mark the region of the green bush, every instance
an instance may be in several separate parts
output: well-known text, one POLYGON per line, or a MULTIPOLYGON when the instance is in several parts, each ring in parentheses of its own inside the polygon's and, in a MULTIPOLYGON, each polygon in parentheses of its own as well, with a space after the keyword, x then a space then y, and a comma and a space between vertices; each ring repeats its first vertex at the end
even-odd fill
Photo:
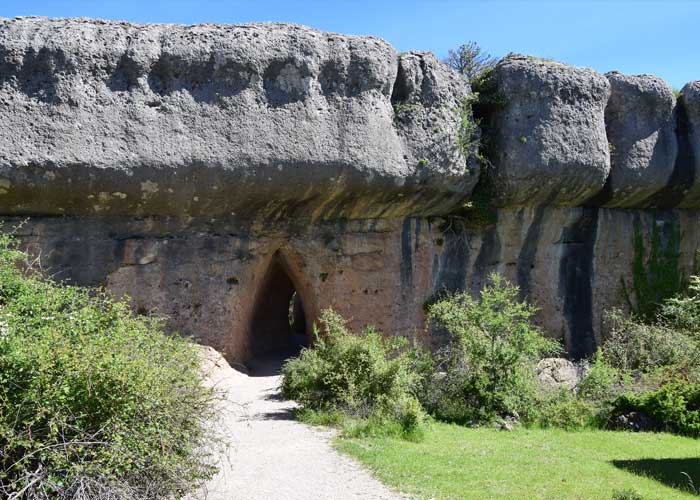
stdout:
POLYGON ((124 303, 114 301, 106 293, 56 284, 29 270, 22 270, 18 264, 27 257, 14 249, 10 236, 0 234, 0 496, 33 499, 155 499, 180 497, 214 474, 206 449, 208 434, 205 423, 211 419, 213 393, 203 386, 198 350, 182 338, 166 336, 162 323, 154 319, 135 317, 124 303))
POLYGON ((536 415, 533 419, 538 426, 546 428, 552 427, 570 430, 577 430, 597 426, 598 422, 599 408, 591 401, 585 398, 579 396, 570 390, 563 388, 546 395, 542 398, 536 408, 536 415))
POLYGON ((464 292, 447 296, 429 307, 428 318, 433 328, 447 333, 448 343, 434 354, 435 372, 429 385, 431 389, 422 395, 424 407, 438 418, 461 423, 488 422, 498 418, 517 414, 527 420, 537 399, 538 388, 534 367, 541 356, 554 354, 560 351, 558 344, 543 337, 540 331, 530 322, 535 309, 526 303, 518 300, 519 290, 497 274, 492 274, 487 285, 481 291, 479 301, 464 292))
POLYGON ((663 324, 670 328, 684 332, 690 337, 700 342, 700 276, 690 276, 687 292, 666 300, 662 303, 660 315, 660 319, 663 324))
POLYGON ((614 401, 611 416, 615 416, 633 412, 640 412, 646 414, 657 422, 663 430, 697 438, 700 437, 700 384, 696 384, 680 382, 671 382, 656 390, 637 395, 622 395, 614 401))
POLYGON ((384 339, 374 328, 368 328, 359 334, 354 334, 348 330, 345 320, 331 309, 325 309, 319 319, 321 330, 316 332, 316 339, 312 349, 304 349, 298 357, 287 361, 283 366, 282 392, 284 396, 299 402, 303 410, 314 410, 318 421, 318 412, 343 415, 361 421, 360 426, 367 430, 390 429, 397 423, 402 434, 409 435, 417 431, 423 418, 423 411, 413 395, 418 385, 418 376, 412 368, 412 357, 405 338, 384 339))
POLYGON ((633 317, 627 316, 619 310, 613 310, 606 314, 605 321, 608 334, 602 346, 603 355, 606 361, 611 367, 623 370, 635 370, 644 373, 649 373, 662 368, 685 368, 697 365, 700 358, 700 347, 698 342, 684 331, 660 323, 648 324, 637 320, 633 317))

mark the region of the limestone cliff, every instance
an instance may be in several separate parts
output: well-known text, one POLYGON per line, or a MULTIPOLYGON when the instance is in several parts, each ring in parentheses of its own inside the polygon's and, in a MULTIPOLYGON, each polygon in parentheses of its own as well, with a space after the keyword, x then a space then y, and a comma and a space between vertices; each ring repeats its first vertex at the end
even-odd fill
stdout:
POLYGON ((0 114, 4 125, 0 131, 0 211, 13 214, 177 216, 295 218, 320 219, 442 213, 467 195, 478 179, 478 164, 469 169, 455 142, 461 99, 470 93, 468 84, 429 54, 399 54, 382 39, 325 33, 299 26, 278 24, 177 26, 173 25, 138 25, 106 21, 26 18, 0 21, 0 114))
POLYGON ((388 334, 412 335, 431 342, 423 324, 423 305, 436 291, 466 289, 476 293, 491 270, 507 275, 541 309, 537 320, 550 336, 563 338, 572 357, 587 356, 601 340, 601 312, 622 302, 623 283, 629 284, 640 238, 647 251, 654 245, 674 254, 683 270, 690 271, 700 239, 700 82, 688 83, 677 98, 663 80, 650 76, 607 74, 514 54, 501 60, 489 79, 495 105, 481 116, 486 169, 474 159, 480 135, 464 102, 474 102, 469 84, 427 52, 399 54, 382 39, 331 34, 289 24, 219 25, 146 25, 78 19, 25 18, 0 21, 0 188, 0 215, 7 228, 30 216, 17 234, 56 277, 132 296, 135 311, 167 315, 171 327, 225 351, 231 359, 244 360, 262 345, 279 347, 292 308, 301 315, 307 335, 320 309, 332 305, 358 325, 374 324, 388 334), (474 217, 479 210, 489 211, 489 217, 474 217))

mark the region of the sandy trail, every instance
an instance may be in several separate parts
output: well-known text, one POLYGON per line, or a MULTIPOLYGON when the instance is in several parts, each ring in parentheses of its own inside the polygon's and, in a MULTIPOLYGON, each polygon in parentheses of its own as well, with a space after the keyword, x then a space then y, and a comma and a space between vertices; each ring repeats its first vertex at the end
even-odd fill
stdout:
POLYGON ((225 394, 224 415, 221 425, 225 435, 229 436, 231 444, 220 464, 221 471, 207 486, 206 496, 201 493, 197 498, 212 500, 348 500, 355 499, 392 500, 407 499, 380 483, 355 461, 338 453, 331 445, 332 431, 301 424, 292 418, 293 402, 282 400, 278 395, 280 380, 274 360, 255 366, 250 377, 233 369, 217 354, 210 350, 206 367, 210 379, 225 394))

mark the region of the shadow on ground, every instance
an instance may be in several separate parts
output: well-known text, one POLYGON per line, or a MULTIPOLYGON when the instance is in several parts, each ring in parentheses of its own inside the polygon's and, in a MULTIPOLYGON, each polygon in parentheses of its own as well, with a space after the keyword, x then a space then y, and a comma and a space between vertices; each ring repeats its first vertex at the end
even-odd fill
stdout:
POLYGON ((248 361, 246 364, 249 376, 254 377, 266 377, 279 375, 283 364, 288 359, 297 356, 299 353, 299 349, 291 349, 289 350, 270 352, 257 356, 248 361))
POLYGON ((678 458, 656 459, 618 460, 613 460, 612 464, 618 468, 634 474, 650 478, 671 487, 687 492, 691 492, 700 495, 700 457, 696 458, 678 458))

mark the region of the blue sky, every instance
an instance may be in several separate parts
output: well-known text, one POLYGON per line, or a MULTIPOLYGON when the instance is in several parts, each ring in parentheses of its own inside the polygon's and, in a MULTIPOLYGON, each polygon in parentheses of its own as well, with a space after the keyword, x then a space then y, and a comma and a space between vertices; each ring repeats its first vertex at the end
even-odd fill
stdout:
POLYGON ((700 80, 700 0, 639 1, 635 0, 582 1, 552 0, 528 1, 494 0, 490 1, 424 0, 339 0, 201 0, 195 1, 169 0, 0 0, 0 17, 12 17, 20 15, 42 15, 56 17, 82 16, 145 22, 171 22, 189 24, 200 22, 237 23, 259 21, 282 21, 299 23, 325 30, 354 34, 372 34, 386 39, 400 50, 430 50, 442 57, 452 48, 472 39, 494 55, 503 55, 511 51, 546 57, 576 65, 591 67, 602 72, 616 70, 631 74, 649 73, 661 76, 677 89, 690 80, 700 80))

